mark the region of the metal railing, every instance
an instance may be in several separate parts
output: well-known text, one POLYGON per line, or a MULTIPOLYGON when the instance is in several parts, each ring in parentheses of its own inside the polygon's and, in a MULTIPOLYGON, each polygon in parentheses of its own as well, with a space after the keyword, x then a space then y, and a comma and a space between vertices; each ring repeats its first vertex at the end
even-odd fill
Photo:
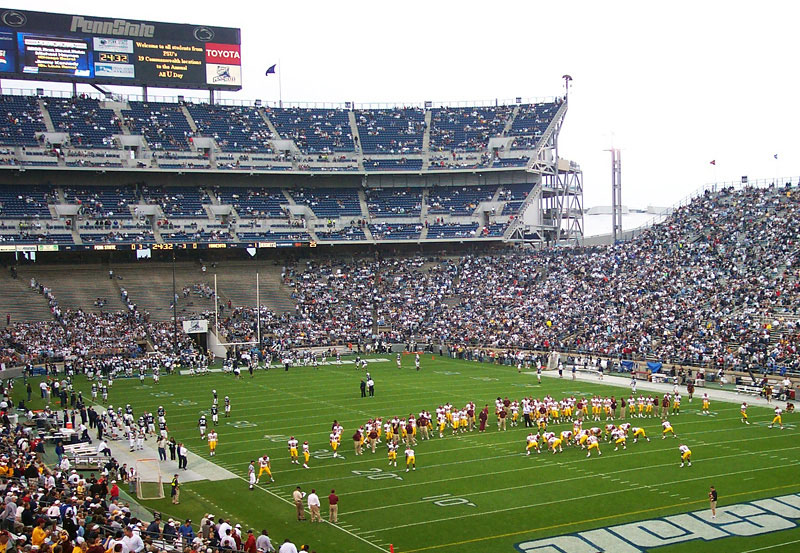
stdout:
MULTIPOLYGON (((497 99, 440 101, 354 102, 299 101, 285 101, 230 98, 221 98, 218 93, 213 104, 228 106, 283 108, 350 109, 386 109, 415 108, 428 109, 444 107, 479 107, 512 106, 524 104, 554 103, 558 98, 553 96, 533 97, 522 97, 497 99)), ((183 94, 160 95, 148 93, 146 99, 143 94, 130 92, 123 93, 111 92, 104 94, 94 90, 81 90, 77 95, 98 100, 125 101, 144 101, 166 103, 178 103, 181 99, 185 102, 200 104, 210 104, 210 97, 196 97, 183 94)), ((66 98, 73 98, 72 90, 47 90, 40 88, 9 88, 3 87, 1 91, 3 95, 66 98)))

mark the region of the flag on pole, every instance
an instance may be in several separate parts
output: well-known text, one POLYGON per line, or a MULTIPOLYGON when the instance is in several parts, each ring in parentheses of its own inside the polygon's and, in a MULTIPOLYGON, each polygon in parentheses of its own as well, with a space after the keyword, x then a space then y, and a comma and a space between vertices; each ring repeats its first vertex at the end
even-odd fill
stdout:
POLYGON ((273 64, 273 65, 269 67, 266 71, 265 75, 268 76, 271 74, 275 74, 276 72, 276 65, 278 64, 273 64))
POLYGON ((712 165, 716 165, 716 160, 711 160, 710 163, 712 165))

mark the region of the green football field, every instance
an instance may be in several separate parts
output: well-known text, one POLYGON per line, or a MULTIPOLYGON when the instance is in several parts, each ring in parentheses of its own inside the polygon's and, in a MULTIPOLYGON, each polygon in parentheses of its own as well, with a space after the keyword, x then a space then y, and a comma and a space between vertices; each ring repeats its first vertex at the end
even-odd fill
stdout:
MULTIPOLYGON (((751 426, 740 423, 738 404, 715 401, 710 416, 700 415, 698 401, 684 401, 680 416, 670 417, 679 439, 660 439, 660 419, 633 419, 632 424, 645 428, 652 442, 629 443, 626 451, 601 442, 601 458, 568 446, 561 454, 524 454, 527 431, 523 423, 502 433, 496 429, 493 402, 496 397, 628 394, 628 390, 584 381, 545 377, 538 386, 535 375, 517 372, 515 368, 425 356, 420 373, 413 369, 413 356, 403 356, 403 369, 397 370, 393 355, 368 367, 376 383, 375 398, 360 398, 359 383, 363 373, 350 364, 262 371, 237 381, 231 375, 168 376, 155 386, 149 377, 143 387, 137 379, 116 379, 109 401, 115 405, 131 403, 137 413, 165 406, 170 433, 206 459, 209 448, 199 437, 197 418, 210 407, 213 389, 232 400, 232 417, 220 418, 218 451, 212 461, 238 475, 238 479, 184 483, 180 505, 171 505, 169 499, 146 502, 148 507, 179 518, 191 517, 197 524, 205 512, 227 517, 257 531, 267 528, 275 544, 287 537, 323 552, 430 551, 451 553, 520 551, 569 552, 610 551, 730 551, 800 550, 800 496, 799 447, 795 415, 784 416, 785 430, 767 428, 773 414, 768 409, 750 407, 751 426), (490 404, 490 422, 485 433, 474 432, 420 441, 416 448, 417 471, 406 473, 400 449, 397 468, 388 466, 385 446, 354 457, 351 437, 355 428, 370 418, 402 417, 449 402, 458 407, 471 400, 479 407, 490 404), (327 495, 333 487, 340 497, 339 525, 297 522, 290 496, 298 484, 307 492, 316 487, 327 519, 327 495), (248 462, 266 453, 271 457, 275 483, 263 483, 250 492, 246 481, 248 462), (311 444, 310 469, 290 463, 286 443, 289 435, 311 444), (332 458, 327 438, 334 418, 344 426, 340 458, 332 458), (710 484, 720 492, 720 509, 734 505, 711 522, 707 496, 710 484), (693 451, 693 466, 679 468, 678 444, 686 443, 693 451)), ((571 428, 571 424, 549 425, 554 432, 571 428)), ((585 422, 584 428, 606 424, 585 422)), ((77 386, 86 390, 84 379, 77 386)))

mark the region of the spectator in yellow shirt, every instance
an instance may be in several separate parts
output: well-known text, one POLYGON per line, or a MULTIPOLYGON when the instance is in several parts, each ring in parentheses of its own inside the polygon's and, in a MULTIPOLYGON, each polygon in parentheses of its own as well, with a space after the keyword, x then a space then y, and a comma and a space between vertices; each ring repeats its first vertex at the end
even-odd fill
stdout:
POLYGON ((41 547, 41 546, 49 536, 50 532, 49 530, 45 530, 45 520, 41 518, 37 520, 37 526, 33 530, 31 540, 32 545, 41 547))

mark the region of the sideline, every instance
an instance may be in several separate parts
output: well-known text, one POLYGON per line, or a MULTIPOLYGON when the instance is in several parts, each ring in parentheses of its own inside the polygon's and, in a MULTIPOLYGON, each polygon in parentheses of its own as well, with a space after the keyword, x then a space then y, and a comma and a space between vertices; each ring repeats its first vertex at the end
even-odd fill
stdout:
MULTIPOLYGON (((407 550, 401 550, 405 553, 414 553, 436 549, 440 549, 495 539, 514 536, 526 533, 537 533, 550 530, 608 520, 658 511, 697 504, 707 504, 708 498, 702 499, 622 513, 577 521, 557 524, 544 527, 534 528, 472 539, 407 550)), ((791 484, 773 487, 726 495, 726 497, 734 497, 790 488, 798 488, 798 484, 791 484)), ((762 549, 756 549, 746 553, 751 553, 762 549)))

